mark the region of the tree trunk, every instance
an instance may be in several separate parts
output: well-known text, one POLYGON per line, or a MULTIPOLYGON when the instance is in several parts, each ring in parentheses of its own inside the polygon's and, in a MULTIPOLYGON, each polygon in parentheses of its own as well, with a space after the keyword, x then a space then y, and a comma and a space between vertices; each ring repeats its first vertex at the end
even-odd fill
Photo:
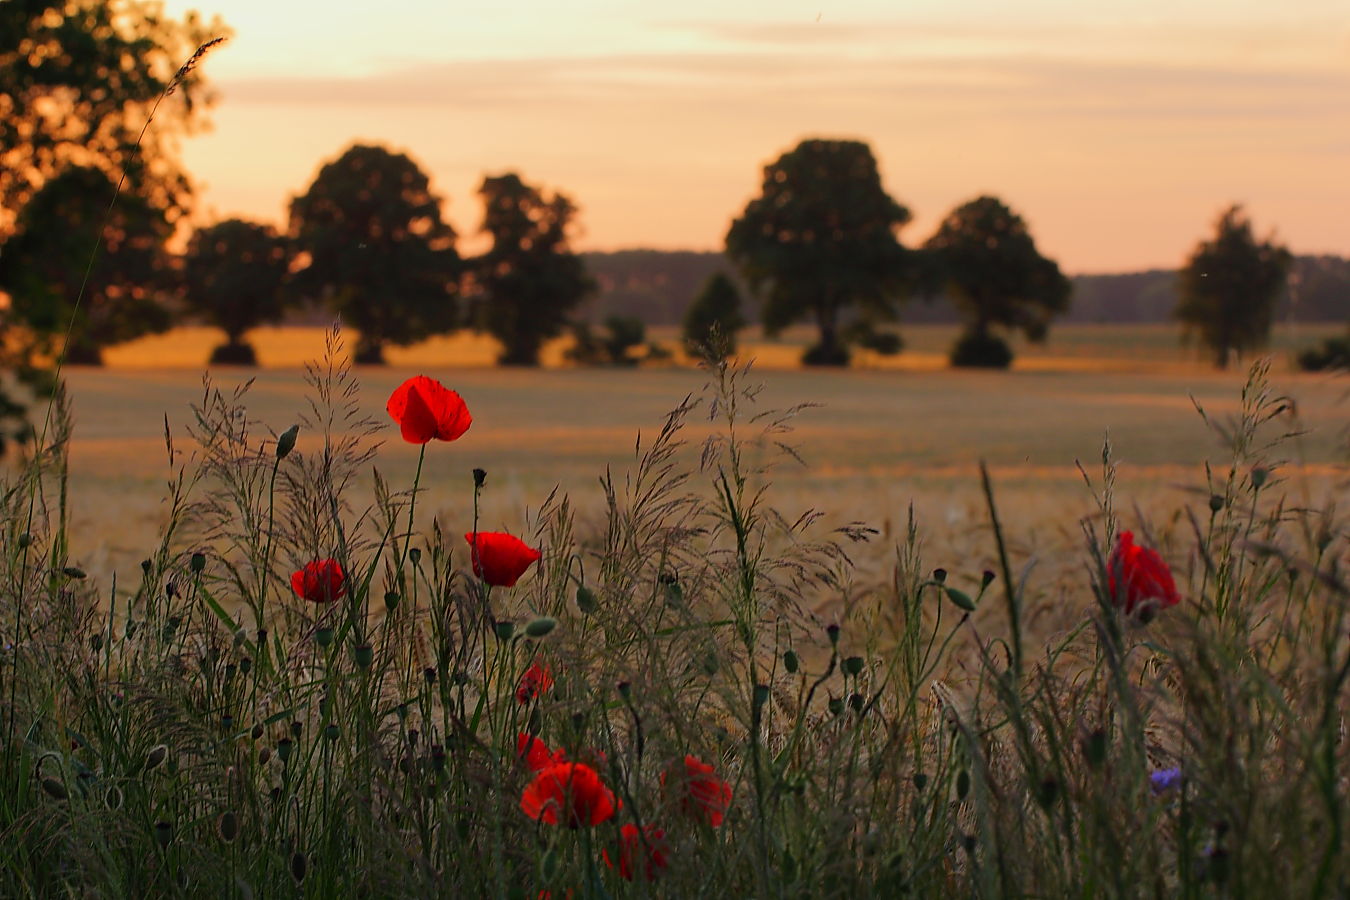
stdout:
POLYGON ((817 311, 817 323, 820 336, 819 342, 804 353, 802 363, 808 366, 847 366, 849 362, 849 350, 839 340, 836 311, 831 303, 824 303, 817 311))
POLYGON ((357 343, 353 359, 354 363, 360 365, 375 365, 382 366, 386 364, 383 352, 383 342, 362 336, 357 343))
POLYGON ((102 356, 100 347, 90 342, 76 338, 67 343, 65 348, 64 363, 70 365, 103 366, 104 362, 102 356))

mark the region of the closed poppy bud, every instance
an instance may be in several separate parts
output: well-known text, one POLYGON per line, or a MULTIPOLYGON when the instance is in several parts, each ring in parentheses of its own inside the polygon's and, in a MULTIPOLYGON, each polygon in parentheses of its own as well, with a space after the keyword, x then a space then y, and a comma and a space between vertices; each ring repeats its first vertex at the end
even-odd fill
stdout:
POLYGON ((800 661, 798 655, 792 650, 788 650, 783 655, 784 668, 790 674, 794 674, 798 672, 800 667, 800 661))
POLYGON ((1265 484, 1269 476, 1269 470, 1263 467, 1254 467, 1251 473, 1251 482, 1254 488, 1259 489, 1265 484))
POLYGON ((391 612, 396 609, 399 604, 401 598, 398 592, 394 591, 387 591, 384 596, 384 600, 387 611, 391 612))
POLYGON ((200 552, 194 552, 190 558, 190 571, 194 573, 200 573, 204 570, 206 563, 206 555, 200 552))
POLYGON ((840 633, 840 626, 837 624, 832 624, 826 627, 827 636, 832 646, 837 646, 840 633))
POLYGON ((584 614, 589 614, 595 612, 598 607, 598 602, 595 593, 590 589, 584 586, 580 586, 576 592, 576 601, 578 609, 584 614))
POLYGON ((295 446, 298 435, 299 425, 297 424, 291 426, 278 437, 275 452, 276 458, 279 460, 283 459, 292 451, 295 446))
MULTIPOLYGON (((18 546, 22 549, 29 547, 33 541, 32 534, 25 532, 19 535, 17 540, 18 546)), ((147 559, 143 564, 143 568, 148 570, 149 566, 149 562, 147 559)))
POLYGON ((282 762, 286 762, 290 757, 292 753, 294 744, 290 738, 283 738, 277 742, 277 755, 282 762))
POLYGON ((41 786, 44 792, 55 799, 60 800, 65 800, 68 796, 68 792, 63 782, 53 777, 44 777, 41 781, 41 786))
POLYGON ((985 590, 995 580, 996 576, 992 570, 983 570, 981 581, 981 591, 985 590))
POLYGON ((515 630, 515 624, 509 621, 497 621, 494 626, 494 632, 499 640, 504 641, 508 641, 514 636, 515 630))
POLYGON ((935 568, 932 573, 932 579, 938 583, 941 584, 945 583, 948 574, 945 568, 935 568))
POLYGON ((315 630, 315 640, 318 645, 322 647, 328 647, 332 643, 334 635, 334 631, 331 627, 323 626, 315 630))
POLYGON ((324 734, 326 739, 330 741, 336 741, 340 735, 340 727, 332 722, 325 727, 324 734))
POLYGON ((294 852, 290 858, 289 867, 290 873, 294 881, 298 884, 303 882, 307 872, 307 860, 305 854, 298 852, 294 852))
POLYGON ((145 770, 150 771, 156 768, 164 762, 168 755, 168 749, 166 745, 161 744, 152 748, 147 755, 145 765, 145 770))
POLYGON ((270 761, 272 753, 269 747, 261 747, 258 753, 258 761, 260 765, 265 765, 270 761))
POLYGON ((1158 553, 1152 549, 1135 545, 1131 531, 1124 531, 1119 534, 1116 545, 1107 562, 1109 599, 1128 615, 1139 609, 1153 612, 1159 607, 1171 607, 1181 602, 1171 571, 1158 553))
POLYGON ((557 624, 556 620, 550 617, 539 617, 528 623, 525 628, 525 634, 531 638, 541 638, 546 636, 553 631, 557 624))
POLYGON ((162 847, 167 846, 172 839, 172 827, 169 822, 160 820, 154 823, 153 829, 156 842, 162 847))
POLYGON ((222 841, 226 843, 231 843, 237 838, 239 831, 239 823, 237 814, 232 811, 225 811, 218 817, 216 825, 218 834, 222 841))
POLYGON ((841 698, 832 698, 827 702, 827 707, 831 714, 837 716, 843 714, 845 707, 845 701, 841 698))
POLYGON ((259 740, 263 735, 265 730, 263 725, 260 723, 256 723, 250 731, 250 735, 253 740, 259 740))
POLYGON ((342 568, 336 559, 326 558, 310 562, 291 576, 291 584, 296 594, 307 601, 314 603, 330 603, 346 595, 346 579, 342 568))
POLYGON ((470 546, 471 563, 474 574, 491 586, 512 587, 529 567, 542 557, 540 551, 530 547, 518 538, 506 533, 479 533, 465 533, 465 540, 470 546))
POLYGON ((431 440, 454 441, 463 435, 471 425, 473 419, 459 393, 444 387, 439 381, 420 374, 406 380, 390 396, 386 408, 392 419, 399 423, 403 440, 415 444, 425 444, 431 440))
POLYGON ((1216 494, 1212 494, 1209 500, 1209 507, 1212 513, 1219 513, 1224 507, 1225 503, 1225 499, 1223 496, 1216 494))
POLYGON ((373 663, 373 647, 369 644, 359 644, 354 648, 353 653, 354 659, 357 665, 363 669, 367 668, 373 663))
POLYGON ((87 577, 87 573, 79 567, 71 566, 67 566, 61 570, 66 576, 77 580, 81 580, 87 577))
POLYGON ((864 658, 857 656, 851 656, 843 660, 842 667, 843 672, 847 675, 856 676, 860 674, 864 667, 864 658))
POLYGON ((484 486, 487 475, 486 471, 481 468, 473 468, 472 473, 475 487, 480 487, 484 486))

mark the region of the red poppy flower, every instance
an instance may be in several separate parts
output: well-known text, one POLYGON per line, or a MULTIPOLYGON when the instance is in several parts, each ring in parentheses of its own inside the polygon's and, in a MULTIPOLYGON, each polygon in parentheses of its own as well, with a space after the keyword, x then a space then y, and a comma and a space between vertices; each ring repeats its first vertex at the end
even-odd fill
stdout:
POLYGON ((471 425, 472 418, 464 402, 458 393, 444 387, 439 381, 420 374, 408 379, 391 394, 386 407, 391 417, 400 424, 403 439, 409 443, 425 444, 431 440, 452 441, 462 436, 471 425))
MULTIPOLYGON (((654 881, 658 873, 668 868, 670 849, 663 829, 650 824, 643 827, 641 833, 635 824, 629 823, 620 828, 620 840, 617 856, 620 875, 631 882, 640 865, 646 881, 654 881)), ((611 868, 616 867, 607 849, 602 851, 606 864, 611 868)))
POLYGON ((550 749, 540 738, 524 733, 519 733, 516 747, 517 757, 524 761, 531 772, 538 772, 557 764, 566 762, 565 752, 561 749, 555 751, 550 749))
POLYGON ((512 587, 517 581, 532 564, 541 558, 541 553, 509 533, 465 533, 466 542, 470 545, 473 573, 491 586, 512 587))
POLYGON ((515 698, 517 702, 523 704, 550 690, 554 683, 551 668, 545 665, 535 662, 523 673, 515 692, 515 698))
POLYGON ((1118 535, 1117 543, 1108 560, 1108 590, 1113 603, 1122 607, 1127 615, 1139 608, 1171 607, 1181 601, 1172 574, 1166 564, 1154 549, 1134 545, 1132 532, 1124 531, 1118 535))
POLYGON ((520 804, 522 811, 532 818, 551 825, 564 824, 571 828, 597 825, 611 819, 621 805, 592 768, 581 763, 561 762, 539 771, 522 793, 520 804))
MULTIPOLYGON (((683 772, 678 771, 678 764, 671 773, 680 809, 689 815, 715 828, 721 825, 732 800, 732 789, 728 784, 715 776, 713 766, 702 762, 692 755, 686 755, 683 762, 683 772)), ((661 772, 661 783, 664 789, 667 785, 667 772, 661 772)))
POLYGON ((339 599, 346 594, 345 575, 340 565, 335 559, 327 558, 310 562, 291 576, 291 584, 296 594, 308 601, 315 603, 327 603, 339 599))

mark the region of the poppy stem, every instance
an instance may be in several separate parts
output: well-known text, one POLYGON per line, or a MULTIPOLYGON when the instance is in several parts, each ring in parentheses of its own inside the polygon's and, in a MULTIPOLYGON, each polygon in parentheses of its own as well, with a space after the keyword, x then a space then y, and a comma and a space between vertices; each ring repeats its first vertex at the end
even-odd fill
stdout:
POLYGON ((411 493, 404 547, 400 556, 398 569, 400 582, 400 591, 406 595, 406 585, 404 573, 404 565, 408 556, 413 535, 415 507, 426 450, 426 444, 422 443, 420 450, 411 493))

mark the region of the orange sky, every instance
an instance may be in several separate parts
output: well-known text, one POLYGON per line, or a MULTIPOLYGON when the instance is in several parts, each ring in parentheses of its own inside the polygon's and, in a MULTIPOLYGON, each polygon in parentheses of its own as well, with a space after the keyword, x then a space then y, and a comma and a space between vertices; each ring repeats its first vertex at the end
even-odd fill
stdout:
POLYGON ((485 4, 390 0, 356 6, 311 0, 170 0, 167 11, 218 14, 237 32, 202 68, 221 93, 212 131, 185 142, 185 163, 202 185, 203 220, 235 214, 280 223, 289 198, 306 187, 319 166, 355 140, 384 143, 419 160, 447 202, 446 215, 464 236, 480 222, 474 190, 484 173, 515 169, 528 181, 567 192, 581 208, 581 249, 632 247, 719 249, 729 221, 759 189, 761 166, 807 136, 861 138, 872 144, 889 191, 915 213, 901 237, 909 246, 922 242, 950 208, 983 192, 996 193, 1028 219, 1042 249, 1071 273, 1177 265, 1226 203, 1245 202, 1261 233, 1273 228, 1296 252, 1350 252, 1350 12, 1344 0, 1112 0, 1094 5, 1071 0, 902 0, 638 3, 633 0, 523 0, 485 4))

